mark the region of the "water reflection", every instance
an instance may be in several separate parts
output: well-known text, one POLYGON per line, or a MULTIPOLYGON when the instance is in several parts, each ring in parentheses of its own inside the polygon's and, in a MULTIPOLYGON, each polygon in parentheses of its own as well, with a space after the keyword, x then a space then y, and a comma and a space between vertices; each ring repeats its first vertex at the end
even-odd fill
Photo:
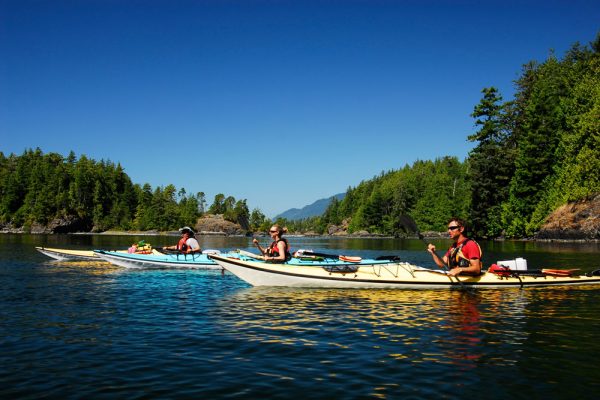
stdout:
POLYGON ((61 261, 57 260, 55 261, 49 261, 42 264, 46 269, 47 274, 48 273, 79 272, 80 273, 90 275, 104 275, 108 273, 118 273, 123 271, 123 268, 111 264, 102 260, 96 261, 61 261))
MULTIPOLYGON (((298 393, 310 398, 453 398, 478 396, 488 398, 592 398, 598 387, 598 372, 600 292, 597 287, 565 288, 493 289, 465 292, 458 290, 367 290, 252 288, 233 276, 215 271, 125 271, 103 263, 52 262, 32 249, 38 242, 0 235, 0 278, 4 290, 0 291, 4 364, 10 367, 0 374, 0 398, 69 397, 76 393, 86 397, 164 397, 165 392, 176 398, 288 398, 298 393)), ((397 248, 406 256, 422 254, 422 244, 406 243, 407 248, 397 248)), ((325 250, 332 242, 309 239, 316 249, 325 250)), ((356 252, 389 253, 388 247, 379 250, 363 249, 356 252)), ((241 247, 250 240, 241 238, 230 247, 241 247)))
POLYGON ((523 329, 527 301, 519 291, 493 290, 467 292, 458 290, 436 291, 386 290, 316 290, 273 288, 252 288, 236 292, 220 301, 218 310, 219 324, 226 334, 254 343, 275 343, 295 347, 322 346, 345 349, 367 346, 371 347, 369 351, 381 361, 393 359, 416 364, 443 363, 465 370, 474 369, 481 362, 512 364, 517 361, 503 353, 499 356, 483 357, 491 352, 482 342, 516 345, 523 343, 528 338, 523 329), (503 323, 498 323, 498 314, 503 316, 503 323))

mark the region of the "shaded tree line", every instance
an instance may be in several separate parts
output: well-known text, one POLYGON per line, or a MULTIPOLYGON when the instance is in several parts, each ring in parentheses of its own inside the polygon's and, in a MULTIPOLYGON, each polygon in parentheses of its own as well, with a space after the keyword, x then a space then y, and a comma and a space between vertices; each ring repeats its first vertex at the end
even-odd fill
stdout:
MULTIPOLYGON (((78 159, 72 151, 66 158, 56 153, 43 154, 40 149, 24 151, 20 156, 13 154, 6 156, 0 151, 0 224, 27 228, 35 224, 45 225, 54 220, 76 218, 80 231, 104 231, 109 229, 130 230, 173 230, 185 225, 194 226, 201 215, 205 213, 207 205, 204 192, 188 194, 184 188, 178 189, 173 185, 153 188, 148 184, 134 184, 119 164, 103 160, 98 162, 83 155, 78 159)), ((218 194, 208 211, 224 214, 224 218, 234 222, 247 221, 250 214, 245 200, 237 201, 233 198, 218 194)))
POLYGON ((528 237, 537 232, 551 212, 568 202, 584 199, 600 193, 600 56, 600 34, 588 47, 575 43, 561 60, 552 53, 544 63, 531 62, 523 66, 522 74, 516 81, 516 93, 513 100, 505 102, 496 88, 492 87, 483 89, 483 97, 472 113, 479 131, 467 138, 477 144, 469 154, 471 190, 470 215, 476 234, 483 237, 528 237))
POLYGON ((285 221, 291 226, 323 233, 330 224, 337 225, 349 220, 348 232, 361 230, 392 235, 403 235, 400 217, 404 214, 412 215, 420 230, 443 230, 445 221, 455 214, 470 221, 474 235, 480 237, 529 237, 537 231, 552 211, 568 202, 589 198, 600 192, 600 35, 588 47, 575 43, 561 60, 552 53, 543 63, 531 62, 524 65, 521 74, 515 82, 515 98, 505 102, 496 87, 483 88, 482 97, 472 114, 477 131, 466 138, 476 144, 464 162, 448 157, 432 161, 419 161, 398 171, 387 172, 347 190, 346 197, 341 201, 333 200, 323 216, 300 221, 285 221))
POLYGON ((364 230, 372 234, 403 236, 412 233, 404 223, 406 215, 410 215, 417 224, 419 231, 442 230, 447 219, 454 215, 464 215, 469 208, 470 196, 470 188, 467 171, 468 164, 460 161, 455 157, 444 157, 431 161, 418 161, 399 170, 384 172, 370 180, 361 182, 358 186, 348 188, 345 197, 341 200, 334 198, 322 216, 296 221, 279 221, 295 231, 325 233, 330 225, 347 226, 348 232, 353 233, 364 230))

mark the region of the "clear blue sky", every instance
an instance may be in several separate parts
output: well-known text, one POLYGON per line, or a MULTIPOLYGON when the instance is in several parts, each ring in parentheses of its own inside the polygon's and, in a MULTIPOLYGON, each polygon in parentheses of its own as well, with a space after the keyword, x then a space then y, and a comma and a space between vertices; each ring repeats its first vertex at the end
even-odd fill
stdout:
POLYGON ((544 61, 552 48, 559 57, 576 41, 588 45, 600 29, 600 4, 599 0, 529 1, 417 1, 313 1, 241 0, 237 1, 115 0, 0 0, 0 150, 6 155, 38 147, 45 153, 75 154, 119 162, 135 183, 165 186, 171 183, 190 192, 205 191, 209 205, 218 192, 248 201, 249 209, 260 208, 268 217, 344 191, 380 173, 422 160, 451 155, 464 159, 473 145, 465 140, 474 130, 471 112, 480 99, 482 87, 497 86, 506 100, 513 98, 513 82, 520 74, 521 66, 531 60, 544 61))

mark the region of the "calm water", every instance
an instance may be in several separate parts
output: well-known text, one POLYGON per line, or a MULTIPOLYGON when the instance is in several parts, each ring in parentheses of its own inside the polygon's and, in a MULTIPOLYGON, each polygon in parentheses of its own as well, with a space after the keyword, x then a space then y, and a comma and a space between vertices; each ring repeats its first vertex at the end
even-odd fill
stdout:
MULTIPOLYGON (((486 290, 474 291, 330 290, 271 288, 253 288, 229 274, 216 271, 126 271, 100 263, 56 263, 34 251, 33 246, 84 248, 121 248, 142 237, 88 236, 0 235, 0 398, 205 398, 303 398, 314 399, 399 398, 573 399, 596 398, 600 390, 600 287, 486 290)), ((599 267, 600 245, 508 243, 483 243, 488 262, 520 256, 527 258, 530 268, 570 266, 590 270, 599 267)), ((432 266, 422 242, 378 239, 324 239, 290 238, 295 247, 365 256, 396 254, 409 261, 432 266)), ((248 238, 200 238, 203 248, 249 248, 248 238)), ((176 241, 173 237, 143 237, 157 246, 176 241)))

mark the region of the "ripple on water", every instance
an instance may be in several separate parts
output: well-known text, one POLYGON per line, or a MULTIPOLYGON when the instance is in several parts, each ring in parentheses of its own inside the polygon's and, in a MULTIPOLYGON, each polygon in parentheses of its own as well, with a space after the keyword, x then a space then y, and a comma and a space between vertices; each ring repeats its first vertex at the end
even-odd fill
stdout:
MULTIPOLYGON (((474 291, 335 290, 272 288, 250 288, 229 274, 213 271, 126 271, 98 266, 43 265, 28 265, 13 273, 0 275, 4 289, 0 294, 0 338, 0 396, 5 397, 128 397, 200 397, 286 398, 299 395, 314 398, 412 397, 416 398, 479 396, 483 387, 488 398, 532 397, 546 393, 567 399, 560 382, 597 382, 595 356, 598 350, 598 290, 490 290, 474 291)), ((571 394, 583 399, 588 392, 571 387, 571 394)))

